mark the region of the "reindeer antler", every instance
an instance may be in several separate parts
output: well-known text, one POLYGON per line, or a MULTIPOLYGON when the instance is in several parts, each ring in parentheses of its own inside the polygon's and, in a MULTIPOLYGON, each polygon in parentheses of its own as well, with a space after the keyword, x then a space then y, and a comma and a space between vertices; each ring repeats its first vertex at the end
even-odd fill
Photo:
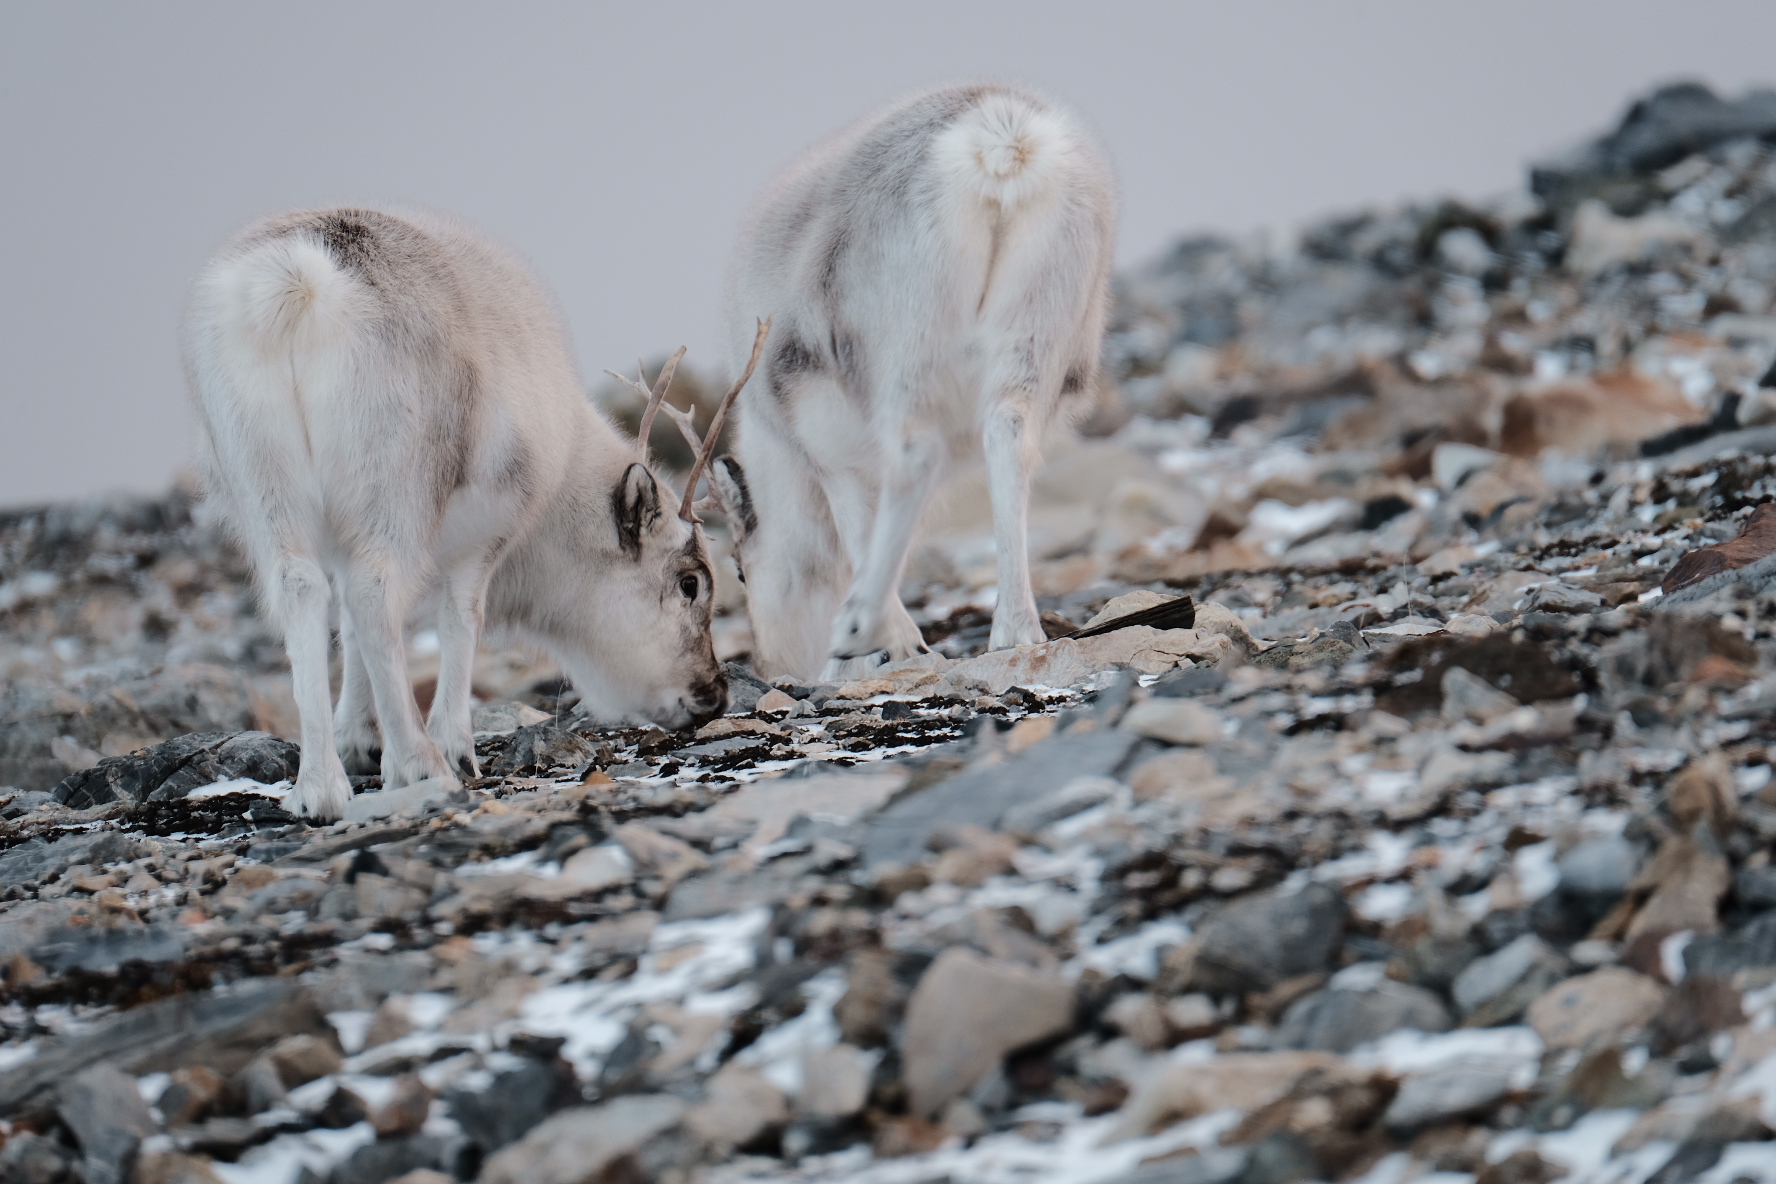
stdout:
POLYGON ((645 458, 653 422, 666 394, 678 364, 686 352, 687 347, 681 346, 667 361, 651 391, 648 386, 644 364, 638 361, 639 382, 607 369, 605 373, 609 374, 642 395, 648 401, 640 422, 638 437, 645 458))
MULTIPOLYGON (((688 522, 697 523, 695 504, 696 489, 716 447, 727 412, 756 369, 772 325, 772 319, 760 320, 749 360, 742 374, 718 404, 701 447, 697 447, 696 461, 687 478, 680 509, 680 517, 688 522)), ((688 414, 681 423, 675 408, 673 418, 687 434, 687 439, 694 439, 695 433, 688 414)))

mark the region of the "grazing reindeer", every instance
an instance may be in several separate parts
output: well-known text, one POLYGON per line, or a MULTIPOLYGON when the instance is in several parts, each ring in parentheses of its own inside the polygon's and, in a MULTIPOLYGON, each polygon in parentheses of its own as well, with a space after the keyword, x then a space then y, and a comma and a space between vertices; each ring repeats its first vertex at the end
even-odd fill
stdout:
MULTIPOLYGON (((284 631, 301 723, 302 761, 288 808, 302 816, 337 818, 351 797, 347 770, 380 771, 386 787, 477 773, 470 721, 471 665, 484 620, 510 628, 556 653, 594 717, 614 721, 638 716, 675 729, 724 711, 727 683, 711 642, 712 580, 706 545, 686 495, 676 516, 644 453, 586 401, 550 298, 520 264, 463 226, 444 217, 339 209, 286 214, 249 227, 212 261, 199 279, 188 326, 187 361, 198 408, 207 485, 248 552, 263 596, 284 631), (437 693, 423 729, 407 675, 403 623, 422 597, 435 597, 441 651, 437 693), (338 593, 344 670, 336 743, 329 689, 329 580, 338 593)), ((648 419, 660 403, 681 349, 652 390, 648 419)))
POLYGON ((938 89, 890 107, 810 151, 781 175, 741 238, 731 290, 737 346, 741 308, 773 315, 778 327, 764 367, 769 394, 739 408, 738 460, 723 457, 712 470, 712 485, 727 504, 747 587, 758 669, 768 676, 835 677, 855 671, 849 659, 896 660, 924 651, 921 635, 898 597, 898 586, 917 519, 950 458, 984 447, 996 538, 998 595, 990 641, 997 648, 1044 641, 1030 582, 1026 534, 1028 483, 1041 438, 1055 418, 1086 410, 1095 387, 1117 208, 1108 165, 1071 115, 1021 91, 997 85, 938 89))

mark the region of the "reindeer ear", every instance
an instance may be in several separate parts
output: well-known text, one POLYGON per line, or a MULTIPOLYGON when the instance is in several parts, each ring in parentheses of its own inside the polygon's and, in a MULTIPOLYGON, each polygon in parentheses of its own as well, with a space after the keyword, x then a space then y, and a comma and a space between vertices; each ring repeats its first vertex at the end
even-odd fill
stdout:
POLYGON ((745 539, 757 530, 758 522, 744 471, 738 461, 730 455, 724 455, 716 460, 709 470, 709 477, 727 514, 730 532, 736 544, 743 543, 745 539))
POLYGON ((645 465, 635 462, 629 466, 613 496, 613 514, 621 548, 632 556, 639 556, 643 541, 664 522, 659 484, 645 465))

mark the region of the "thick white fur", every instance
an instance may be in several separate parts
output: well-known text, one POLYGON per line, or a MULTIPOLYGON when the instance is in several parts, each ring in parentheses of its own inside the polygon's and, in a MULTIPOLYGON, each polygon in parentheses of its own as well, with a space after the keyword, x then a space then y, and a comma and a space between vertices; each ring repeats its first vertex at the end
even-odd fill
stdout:
POLYGON ((285 631, 301 725, 302 761, 290 809, 317 818, 338 817, 351 794, 345 765, 372 772, 380 722, 380 770, 385 787, 477 771, 469 717, 472 660, 484 620, 514 629, 556 652, 594 716, 616 722, 639 716, 672 728, 722 711, 727 687, 710 641, 711 586, 702 534, 671 512, 672 495, 648 471, 642 451, 588 404, 549 297, 521 265, 459 223, 436 215, 335 210, 295 212, 249 227, 209 264, 197 284, 187 332, 187 360, 199 415, 208 487, 250 556, 266 603, 285 631), (422 729, 404 663, 403 626, 411 609, 435 602, 442 663, 430 717, 422 729), (339 596, 344 675, 336 730, 329 691, 329 611, 333 592, 339 596))
POLYGON ((731 284, 729 317, 736 362, 745 360, 755 316, 776 320, 764 370, 767 385, 739 408, 738 464, 723 460, 713 474, 729 502, 750 507, 734 516, 753 627, 755 664, 767 676, 832 677, 923 650, 919 632, 898 597, 898 586, 915 523, 949 461, 984 448, 994 513, 999 592, 990 644, 997 648, 1043 640, 1029 577, 1026 520, 1029 475, 1044 431, 1059 416, 1086 409, 1096 384, 1117 203, 1108 165, 1071 114, 1021 91, 996 85, 942 88, 891 106, 811 150, 780 175, 742 235, 731 284))

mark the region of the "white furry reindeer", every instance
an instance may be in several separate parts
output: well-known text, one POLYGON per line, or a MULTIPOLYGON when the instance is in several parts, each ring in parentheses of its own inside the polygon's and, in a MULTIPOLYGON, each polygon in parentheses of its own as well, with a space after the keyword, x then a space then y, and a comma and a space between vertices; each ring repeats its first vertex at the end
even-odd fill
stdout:
POLYGON ((917 519, 949 459, 984 447, 996 538, 999 593, 989 642, 996 648, 1044 641, 1030 582, 1026 532, 1029 475, 1044 432, 1057 417, 1087 410, 1098 369, 1117 206, 1108 165, 1072 116, 1029 94, 1001 85, 941 88, 894 105, 813 149, 781 174, 741 239, 730 293, 736 347, 743 340, 738 309, 759 309, 778 324, 764 370, 768 390, 739 409, 738 461, 723 457, 712 470, 712 484, 728 507, 748 593, 758 669, 767 676, 836 677, 847 659, 896 660, 924 650, 919 631, 899 599, 898 586, 917 519))
MULTIPOLYGON (((707 550, 687 493, 674 516, 663 483, 648 469, 645 447, 622 436, 585 398, 552 301, 520 264, 464 226, 439 215, 336 209, 290 213, 252 225, 211 261, 198 282, 188 327, 187 360, 199 414, 208 487, 247 550, 267 605, 284 630, 301 724, 302 765, 287 807, 301 816, 337 818, 351 797, 347 770, 380 771, 386 787, 477 772, 470 722, 471 664, 484 621, 510 628, 554 651, 595 719, 641 717, 675 729, 724 711, 728 688, 711 642, 712 582, 707 550), (403 622, 422 598, 436 597, 441 670, 429 718, 422 728, 404 660, 403 622), (336 742, 329 687, 329 580, 339 593, 344 672, 336 742)), ((649 421, 662 400, 681 349, 650 392, 649 421)))

